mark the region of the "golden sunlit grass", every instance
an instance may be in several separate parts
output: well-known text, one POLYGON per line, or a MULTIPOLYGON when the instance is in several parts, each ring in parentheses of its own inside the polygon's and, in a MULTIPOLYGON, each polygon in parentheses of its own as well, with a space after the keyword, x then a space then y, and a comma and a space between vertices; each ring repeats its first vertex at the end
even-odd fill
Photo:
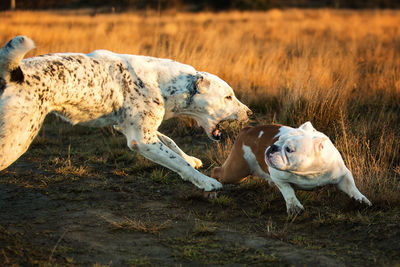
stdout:
MULTIPOLYGON (((249 105, 257 114, 256 120, 260 123, 276 122, 296 126, 308 120, 319 130, 323 131, 334 141, 354 175, 360 190, 372 200, 394 203, 400 201, 400 166, 400 11, 293 10, 283 11, 254 12, 202 13, 197 14, 181 13, 161 15, 149 14, 103 14, 94 16, 37 12, 0 13, 0 41, 4 43, 15 35, 22 34, 29 36, 36 42, 37 48, 27 56, 55 52, 89 52, 96 49, 108 49, 119 53, 140 54, 174 59, 220 76, 232 86, 242 101, 249 105)), ((223 162, 229 148, 219 146, 217 152, 218 158, 210 156, 212 162, 223 162)))

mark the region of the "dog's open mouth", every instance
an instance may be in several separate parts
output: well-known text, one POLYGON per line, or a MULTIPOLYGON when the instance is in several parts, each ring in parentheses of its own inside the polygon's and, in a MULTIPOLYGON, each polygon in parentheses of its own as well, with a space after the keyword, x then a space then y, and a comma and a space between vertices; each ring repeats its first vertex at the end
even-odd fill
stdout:
POLYGON ((211 136, 213 140, 218 141, 220 141, 222 138, 223 140, 223 133, 224 129, 228 128, 232 122, 236 121, 234 120, 224 120, 220 122, 219 122, 210 133, 210 137, 211 136))
POLYGON ((220 130, 216 127, 211 133, 211 135, 213 138, 214 139, 218 141, 222 139, 221 138, 222 134, 220 130))

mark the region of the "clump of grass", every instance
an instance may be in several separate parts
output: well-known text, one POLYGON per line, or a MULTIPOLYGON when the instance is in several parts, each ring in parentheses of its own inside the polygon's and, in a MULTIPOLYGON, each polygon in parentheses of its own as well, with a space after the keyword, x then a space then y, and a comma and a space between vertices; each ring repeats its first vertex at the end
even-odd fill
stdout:
POLYGON ((153 169, 149 175, 150 179, 155 182, 165 184, 175 184, 179 182, 181 180, 177 178, 176 177, 170 170, 163 168, 156 167, 158 168, 153 169))
POLYGON ((66 175, 73 175, 81 177, 90 175, 90 173, 85 166, 81 166, 77 167, 72 165, 65 165, 67 166, 63 166, 56 169, 56 173, 66 175))
POLYGON ((216 205, 223 206, 227 207, 235 205, 235 201, 232 197, 225 195, 218 195, 218 196, 209 200, 212 204, 216 205))
POLYGON ((58 157, 54 157, 50 162, 50 164, 56 167, 55 170, 56 173, 61 175, 65 177, 68 176, 88 177, 92 175, 91 171, 89 171, 87 166, 82 165, 78 166, 73 165, 69 159, 66 160, 58 157))
POLYGON ((196 220, 195 226, 193 229, 193 235, 197 236, 201 236, 214 235, 216 232, 217 228, 216 223, 212 222, 208 222, 199 220, 196 220))
POLYGON ((116 229, 127 231, 134 231, 148 233, 155 234, 162 230, 163 230, 169 227, 170 221, 171 220, 168 220, 162 223, 158 224, 156 224, 152 222, 147 222, 139 220, 135 220, 125 217, 123 221, 120 222, 108 220, 111 226, 116 229))

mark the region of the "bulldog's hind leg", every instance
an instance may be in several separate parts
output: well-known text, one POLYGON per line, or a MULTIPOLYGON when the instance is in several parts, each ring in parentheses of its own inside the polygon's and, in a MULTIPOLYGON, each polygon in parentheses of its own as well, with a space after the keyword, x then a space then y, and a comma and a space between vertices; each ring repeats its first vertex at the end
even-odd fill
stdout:
POLYGON ((239 183, 245 178, 252 173, 251 169, 249 165, 254 163, 250 158, 250 163, 246 157, 245 159, 245 154, 244 147, 240 141, 238 140, 234 145, 228 157, 224 163, 221 167, 217 167, 212 170, 211 176, 217 179, 222 183, 230 184, 234 184, 239 183))
POLYGON ((356 186, 354 180, 353 176, 349 170, 348 169, 345 175, 344 175, 342 179, 337 185, 337 186, 340 190, 344 192, 352 198, 353 198, 361 203, 365 203, 370 206, 372 205, 370 201, 362 194, 360 192, 356 186))
POLYGON ((2 99, 0 102, 0 171, 6 168, 19 158, 27 149, 39 131, 44 119, 45 114, 40 112, 38 107, 27 105, 26 101, 24 102, 6 100, 2 99))

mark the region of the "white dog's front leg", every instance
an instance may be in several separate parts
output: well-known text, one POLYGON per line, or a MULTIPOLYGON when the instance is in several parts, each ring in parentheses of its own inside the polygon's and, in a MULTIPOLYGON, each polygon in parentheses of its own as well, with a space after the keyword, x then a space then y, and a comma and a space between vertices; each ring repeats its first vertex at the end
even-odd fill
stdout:
POLYGON ((290 215, 295 214, 300 212, 305 209, 304 208, 297 198, 293 189, 290 185, 290 184, 284 182, 280 182, 274 181, 277 186, 282 194, 285 200, 287 208, 287 213, 290 215))
POLYGON ((152 161, 170 169, 171 170, 177 172, 183 179, 191 182, 199 188, 208 191, 216 190, 222 188, 222 184, 216 180, 205 175, 204 175, 196 170, 186 161, 178 154, 167 146, 157 138, 157 141, 149 143, 135 142, 140 153, 142 155, 152 161))
POLYGON ((352 175, 350 171, 346 169, 346 173, 341 180, 337 185, 337 186, 340 190, 344 192, 352 198, 353 198, 361 203, 365 203, 370 206, 373 204, 363 195, 360 192, 356 186, 352 175))
POLYGON ((192 167, 196 168, 200 168, 203 165, 201 160, 194 157, 188 155, 179 148, 178 146, 172 139, 165 135, 159 132, 157 132, 157 134, 159 138, 162 142, 176 153, 178 154, 189 163, 192 167))

